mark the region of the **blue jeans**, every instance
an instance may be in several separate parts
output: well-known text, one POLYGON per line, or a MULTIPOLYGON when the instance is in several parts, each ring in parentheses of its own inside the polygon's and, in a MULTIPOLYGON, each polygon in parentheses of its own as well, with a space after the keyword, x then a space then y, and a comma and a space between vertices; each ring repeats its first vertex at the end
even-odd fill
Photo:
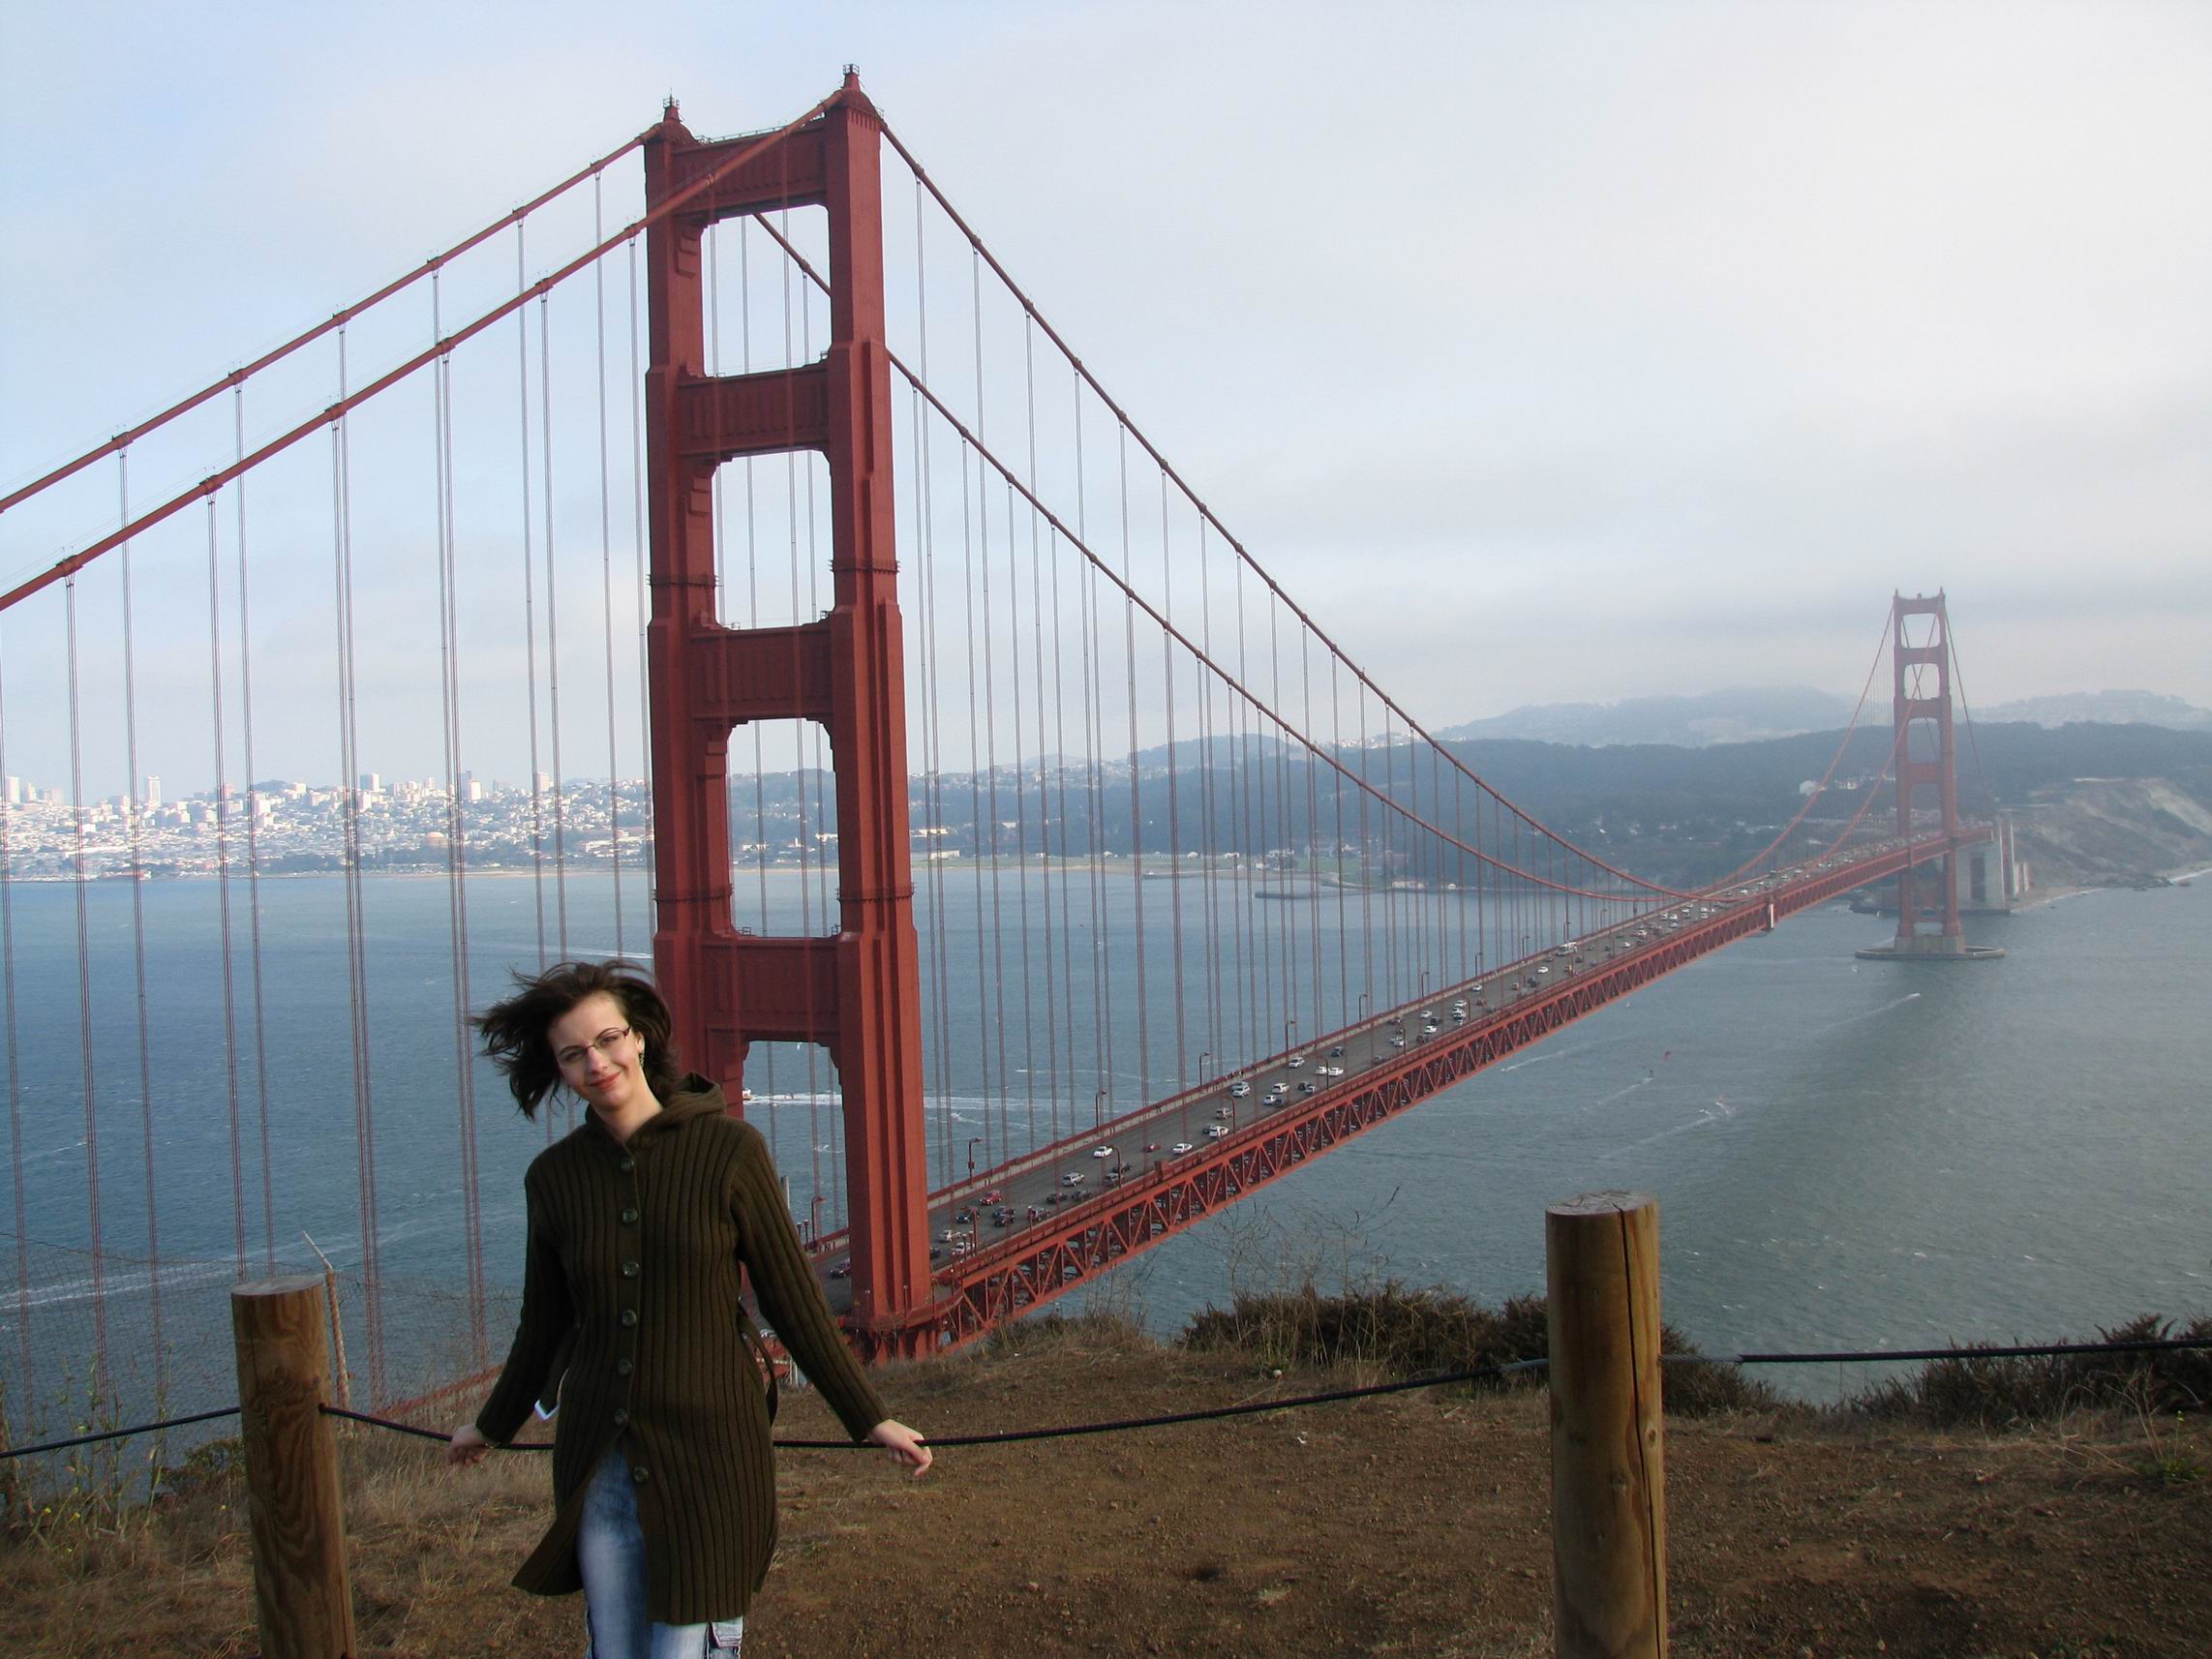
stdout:
POLYGON ((586 1659, 708 1659, 711 1651, 737 1651, 742 1620, 672 1626, 649 1619, 646 1609, 648 1576, 645 1548, 627 1459, 619 1443, 597 1465, 589 1483, 578 1539, 578 1560, 584 1584, 589 1638, 586 1659))

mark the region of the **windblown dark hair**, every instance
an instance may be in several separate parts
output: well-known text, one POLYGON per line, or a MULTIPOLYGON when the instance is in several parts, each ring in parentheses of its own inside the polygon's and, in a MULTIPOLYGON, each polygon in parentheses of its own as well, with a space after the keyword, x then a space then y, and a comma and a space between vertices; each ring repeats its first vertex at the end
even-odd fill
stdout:
POLYGON ((483 1038, 486 1053, 501 1071, 523 1116, 532 1120, 539 1105, 561 1084, 561 1071, 548 1036, 550 1026, 591 996, 605 993, 618 1004, 629 1025, 644 1041, 643 1071, 648 1085, 664 1103, 677 1092, 683 1075, 672 1039, 672 1014, 654 984, 620 962, 578 962, 561 963, 533 976, 515 970, 516 994, 494 1005, 470 1019, 483 1038))

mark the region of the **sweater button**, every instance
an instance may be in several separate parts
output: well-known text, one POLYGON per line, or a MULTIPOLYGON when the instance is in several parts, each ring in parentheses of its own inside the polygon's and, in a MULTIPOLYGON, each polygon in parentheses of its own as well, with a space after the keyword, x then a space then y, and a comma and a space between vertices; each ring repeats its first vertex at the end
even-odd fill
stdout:
POLYGON ((637 1325, 639 1316, 636 1310, 626 1308, 621 1311, 620 1319, 620 1324, 625 1328, 633 1328, 637 1325))
POLYGON ((617 1427, 626 1425, 629 1415, 626 1408, 617 1407, 613 1413, 613 1420, 617 1427))
POLYGON ((640 1264, 635 1258, 622 1261, 621 1268, 621 1276, 626 1279, 633 1279, 639 1276, 640 1264))
POLYGON ((632 1207, 623 1209, 621 1215, 621 1222, 624 1224, 635 1224, 638 1220, 638 1210, 632 1207))
POLYGON ((616 1368, 618 1374, 626 1376, 632 1373, 634 1367, 632 1361, 626 1357, 617 1360, 616 1368))
POLYGON ((634 1465, 631 1470, 633 1482, 639 1484, 645 1484, 650 1479, 650 1472, 645 1465, 634 1465))
POLYGON ((618 1167, 621 1172, 626 1174, 633 1172, 635 1165, 635 1160, 625 1155, 620 1161, 618 1167))

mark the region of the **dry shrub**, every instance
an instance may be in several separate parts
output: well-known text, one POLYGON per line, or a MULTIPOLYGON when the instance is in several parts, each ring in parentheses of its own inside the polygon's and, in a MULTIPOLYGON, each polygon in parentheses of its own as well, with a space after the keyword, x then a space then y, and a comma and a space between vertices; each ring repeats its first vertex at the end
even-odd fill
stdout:
POLYGON ((994 1329, 981 1346, 984 1352, 994 1356, 1052 1352, 1107 1353, 1124 1354, 1158 1348, 1159 1344, 1134 1320, 1116 1309, 1090 1308, 1072 1313, 1050 1312, 1036 1314, 994 1329))
MULTIPOLYGON (((1939 1428, 1969 1427, 1990 1431, 2050 1422, 2077 1411, 2114 1409, 2154 1414, 2205 1411, 2212 1403, 2212 1349, 2184 1349, 2019 1357, 1981 1357, 1970 1343, 1955 1357, 1931 1361, 1913 1372, 1877 1383, 1847 1400, 1839 1409, 1862 1417, 1939 1428)), ((2099 1342, 2163 1341, 2178 1336, 2212 1340, 2212 1315, 2198 1316, 2176 1334, 2171 1319, 2144 1313, 2098 1335, 2099 1342)))
MULTIPOLYGON (((1187 1349, 1209 1352, 1240 1351, 1265 1367, 1350 1368, 1391 1378, 1476 1370, 1545 1358, 1548 1352, 1547 1309, 1542 1296, 1515 1296, 1495 1310, 1445 1288, 1413 1289, 1394 1280, 1369 1288, 1326 1296, 1309 1282, 1291 1292, 1237 1295, 1228 1311, 1208 1308, 1193 1317, 1178 1342, 1187 1349)), ((1742 1409, 1772 1410, 1782 1403, 1767 1386, 1745 1379, 1736 1367, 1715 1363, 1667 1365, 1663 1374, 1666 1410, 1685 1416, 1742 1409)), ((1541 1370, 1483 1380, 1474 1386, 1496 1389, 1542 1385, 1541 1370)), ((1695 1357, 1695 1350, 1671 1327, 1661 1326, 1661 1354, 1695 1357)))

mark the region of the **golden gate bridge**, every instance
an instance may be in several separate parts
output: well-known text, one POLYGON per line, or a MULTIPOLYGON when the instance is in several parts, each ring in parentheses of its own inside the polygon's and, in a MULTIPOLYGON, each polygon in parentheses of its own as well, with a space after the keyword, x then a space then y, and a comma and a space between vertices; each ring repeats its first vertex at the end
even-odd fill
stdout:
MULTIPOLYGON (((651 872, 651 951, 687 1061, 766 1116, 803 1111, 804 1222, 856 1344, 878 1358, 939 1351, 1039 1307, 1509 1055, 1708 952, 1875 881, 1898 885, 1897 955, 1961 956, 1958 891, 1997 830, 1959 816, 1954 713, 1962 704, 1944 596, 1893 598, 1850 731, 1794 818, 1729 870, 1669 885, 1566 838, 1501 795, 1431 733, 1222 522, 1007 271, 848 75, 838 91, 773 132, 701 141, 677 112, 359 302, 0 499, 13 561, 41 540, 63 547, 0 596, 0 770, 29 685, 43 742, 67 724, 63 860, 75 885, 74 963, 76 1035, 60 1093, 81 1097, 83 1250, 104 1373, 108 1259, 143 1265, 158 1360, 164 1278, 157 1113, 175 1081, 148 1021, 149 770, 213 772, 197 864, 218 889, 201 992, 220 1012, 219 1052, 183 1085, 227 1105, 231 1255, 241 1278, 302 1215, 270 1175, 299 1096, 264 1013, 278 978, 323 977, 348 1060, 312 1093, 348 1118, 372 1397, 389 1398, 379 1179, 400 1132, 450 1151, 470 1361, 487 1357, 486 1206, 512 1179, 487 1173, 466 1015, 483 994, 488 826, 465 780, 487 752, 528 758, 526 851, 537 963, 587 951, 570 916, 574 883, 612 868, 616 952, 646 929, 622 909, 622 874, 651 872), (388 732, 438 733, 429 854, 445 882, 449 1009, 435 1033, 379 1024, 373 865, 383 831, 369 762, 388 732), (280 806, 258 773, 316 747, 333 773, 343 941, 315 966, 272 973, 260 885, 280 806), (1879 777, 1838 776, 1887 659, 1893 734, 1879 777), (95 972, 122 947, 87 908, 100 873, 129 880, 129 979, 95 972), (104 1241, 101 1200, 142 1173, 143 1245, 126 1258, 104 1241), (407 1128, 378 1068, 396 1042, 410 1050, 407 1128), (603 823, 575 785, 584 753, 607 769, 603 823), (773 1086, 777 1050, 799 1044, 804 1093, 773 1086), (650 770, 650 820, 621 789, 623 765, 650 770), (105 817, 87 776, 131 780, 105 817)), ((16 911, 0 905, 6 970, 18 1376, 35 1376, 24 1132, 57 1093, 25 1086, 17 1058, 67 1038, 18 1027, 16 911)), ((13 799, 0 819, 0 896, 15 893, 23 834, 13 799)))

